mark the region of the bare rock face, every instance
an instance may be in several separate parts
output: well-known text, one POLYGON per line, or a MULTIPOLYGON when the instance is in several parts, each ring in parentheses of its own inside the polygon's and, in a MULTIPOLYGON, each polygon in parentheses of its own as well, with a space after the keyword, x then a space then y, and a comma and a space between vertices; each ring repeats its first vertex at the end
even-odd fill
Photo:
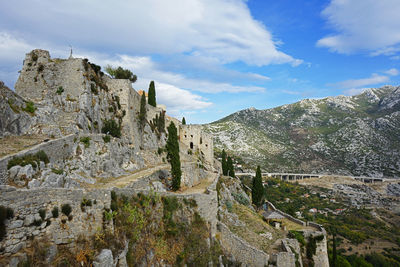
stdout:
POLYGON ((1 109, 0 118, 0 137, 4 136, 13 135, 19 135, 27 131, 31 125, 31 117, 34 115, 24 111, 27 104, 25 100, 20 97, 7 87, 6 87, 2 81, 0 81, 0 111, 1 109))
POLYGON ((111 250, 107 249, 103 249, 99 255, 98 255, 93 263, 93 266, 98 267, 106 267, 113 266, 113 256, 111 250))
POLYGON ((400 136, 400 87, 386 86, 380 88, 369 89, 358 95, 330 97, 322 99, 307 99, 291 104, 264 110, 247 109, 236 112, 220 120, 204 126, 203 129, 215 135, 215 146, 220 150, 224 149, 235 156, 239 156, 246 162, 255 166, 259 165, 268 172, 319 173, 327 173, 359 176, 386 177, 398 177, 400 173, 400 148, 399 144, 400 136))

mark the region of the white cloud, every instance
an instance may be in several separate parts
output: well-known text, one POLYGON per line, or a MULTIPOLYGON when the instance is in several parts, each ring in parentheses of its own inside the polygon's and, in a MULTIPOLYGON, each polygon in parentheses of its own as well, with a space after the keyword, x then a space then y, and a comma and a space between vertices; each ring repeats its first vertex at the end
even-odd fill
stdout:
POLYGON ((356 95, 360 94, 369 88, 350 88, 352 89, 348 89, 344 91, 345 96, 346 95, 351 95, 349 96, 356 95))
POLYGON ((352 53, 362 51, 369 51, 373 55, 392 55, 399 51, 400 37, 400 21, 399 17, 400 11, 400 0, 331 0, 330 4, 323 10, 322 16, 327 19, 328 23, 337 33, 320 39, 317 43, 318 46, 327 47, 334 51, 341 53, 352 53))
POLYGON ((365 86, 377 84, 382 83, 389 81, 389 77, 385 76, 374 73, 369 77, 368 78, 356 79, 352 79, 340 82, 332 85, 337 86, 341 88, 354 88, 365 87, 365 86))
POLYGON ((13 62, 17 59, 21 59, 21 63, 24 56, 25 58, 25 53, 26 53, 33 49, 33 47, 26 43, 24 40, 15 38, 14 36, 8 33, 3 31, 4 32, 0 32, 0 61, 3 62, 13 62))
POLYGON ((399 75, 399 71, 395 68, 391 68, 393 69, 390 69, 384 72, 385 73, 391 76, 395 76, 399 75))
POLYGON ((118 51, 129 54, 179 54, 183 53, 200 57, 216 58, 221 64, 238 61, 242 61, 248 64, 260 66, 275 63, 289 63, 295 66, 303 62, 278 50, 277 43, 273 42, 273 37, 263 24, 253 18, 245 0, 168 0, 129 1, 117 0, 113 1, 65 0, 56 1, 46 0, 37 1, 27 0, 22 0, 17 2, 5 1, 0 1, 0 23, 3 28, 13 31, 17 30, 30 41, 45 39, 67 46, 69 44, 110 50, 114 53, 118 51))
MULTIPOLYGON (((245 92, 261 92, 265 90, 263 87, 253 86, 240 86, 229 84, 231 83, 214 82, 202 79, 194 79, 188 78, 182 74, 180 74, 159 70, 157 64, 148 57, 133 57, 126 55, 120 55, 116 58, 111 60, 107 59, 96 58, 95 62, 99 62, 105 65, 109 64, 115 66, 122 66, 131 69, 139 78, 138 85, 141 85, 140 78, 146 80, 156 80, 162 83, 173 85, 183 89, 197 91, 207 93, 213 93, 228 92, 232 93, 245 92)), ((263 79, 267 79, 269 78, 262 75, 263 79)), ((147 89, 148 84, 143 87, 147 89)), ((257 78, 261 78, 258 75, 257 78)))

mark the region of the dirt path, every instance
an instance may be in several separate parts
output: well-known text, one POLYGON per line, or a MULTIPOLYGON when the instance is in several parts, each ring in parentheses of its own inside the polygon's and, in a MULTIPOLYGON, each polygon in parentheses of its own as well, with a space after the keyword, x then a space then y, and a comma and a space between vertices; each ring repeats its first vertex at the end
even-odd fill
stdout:
POLYGON ((103 182, 98 180, 93 186, 93 188, 110 188, 115 187, 122 188, 139 179, 148 176, 157 171, 162 170, 170 170, 170 164, 163 164, 157 166, 151 167, 144 169, 139 170, 129 175, 105 180, 103 182))
POLYGON ((177 191, 176 193, 181 194, 193 194, 204 193, 207 188, 211 185, 213 181, 217 178, 218 174, 214 173, 212 173, 206 178, 208 179, 202 179, 200 183, 192 187, 188 188, 182 188, 182 189, 177 191))
MULTIPOLYGON (((161 165, 153 166, 148 168, 139 170, 129 175, 115 178, 107 179, 98 179, 96 183, 92 185, 89 185, 89 187, 94 188, 110 188, 114 187, 121 188, 128 186, 129 184, 142 178, 150 175, 160 170, 170 170, 170 164, 163 164, 161 165)), ((205 179, 201 180, 199 184, 189 188, 183 188, 175 193, 182 194, 187 194, 204 193, 207 187, 211 185, 213 181, 217 178, 218 174, 214 173, 210 173, 210 175, 205 179)), ((193 164, 193 162, 183 162, 182 165, 189 164, 193 164)))

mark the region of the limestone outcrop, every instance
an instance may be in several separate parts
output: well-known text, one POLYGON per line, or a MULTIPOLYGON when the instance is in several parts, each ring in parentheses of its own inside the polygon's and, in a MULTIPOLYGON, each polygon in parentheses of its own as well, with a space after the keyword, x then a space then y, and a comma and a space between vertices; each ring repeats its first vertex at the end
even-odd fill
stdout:
POLYGON ((1 112, 0 121, 0 137, 12 135, 20 135, 28 131, 31 125, 31 118, 33 114, 26 111, 27 102, 7 87, 0 80, 0 108, 1 112))

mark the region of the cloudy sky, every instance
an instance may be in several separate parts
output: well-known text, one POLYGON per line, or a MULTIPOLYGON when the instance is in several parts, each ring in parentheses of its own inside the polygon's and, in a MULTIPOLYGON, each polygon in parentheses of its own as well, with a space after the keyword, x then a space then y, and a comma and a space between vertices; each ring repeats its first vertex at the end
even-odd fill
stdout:
POLYGON ((69 45, 73 47, 75 57, 87 57, 91 61, 102 66, 109 64, 128 68, 138 75, 138 81, 133 85, 135 89, 147 89, 150 79, 156 82, 157 101, 167 105, 169 114, 178 117, 185 116, 188 123, 204 123, 214 121, 241 109, 252 107, 263 109, 294 102, 304 98, 316 98, 328 96, 357 94, 366 88, 400 84, 400 0, 394 0, 184 0, 120 0, 106 1, 84 0, 15 0, 0 2, 0 79, 13 89, 25 54, 36 47, 49 50, 52 57, 69 57, 69 45))

